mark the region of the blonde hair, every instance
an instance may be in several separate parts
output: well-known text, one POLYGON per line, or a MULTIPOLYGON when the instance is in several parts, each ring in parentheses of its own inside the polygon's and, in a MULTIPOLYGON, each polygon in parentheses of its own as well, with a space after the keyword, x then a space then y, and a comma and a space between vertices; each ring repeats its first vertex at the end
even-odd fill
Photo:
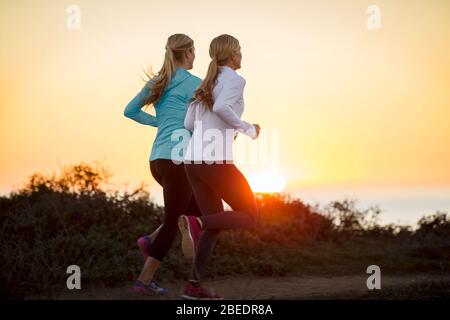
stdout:
POLYGON ((212 110, 214 102, 213 95, 213 89, 216 83, 219 71, 219 66, 223 66, 232 55, 232 53, 240 49, 239 41, 231 35, 223 34, 210 41, 209 54, 212 59, 209 65, 206 77, 204 79, 199 87, 195 92, 194 96, 194 100, 202 103, 206 106, 208 110, 212 110))
POLYGON ((175 61, 183 62, 185 51, 193 48, 195 42, 190 37, 184 34, 172 34, 167 40, 163 65, 159 72, 155 76, 151 72, 145 72, 148 79, 147 81, 152 81, 151 94, 144 98, 144 105, 155 105, 163 93, 169 83, 176 68, 175 61))

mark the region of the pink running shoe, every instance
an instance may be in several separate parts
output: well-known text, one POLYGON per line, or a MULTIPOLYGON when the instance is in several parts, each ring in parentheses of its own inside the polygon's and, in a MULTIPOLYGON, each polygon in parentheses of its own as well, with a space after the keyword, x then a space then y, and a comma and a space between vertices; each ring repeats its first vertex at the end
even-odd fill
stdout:
POLYGON ((189 282, 188 282, 185 287, 182 297, 183 299, 194 300, 220 300, 224 299, 222 297, 207 289, 199 284, 196 286, 189 282))
POLYGON ((195 256, 195 251, 197 243, 201 233, 201 228, 195 216, 191 216, 181 215, 179 218, 178 223, 179 229, 181 233, 182 237, 182 250, 184 255, 186 259, 193 259, 195 256))

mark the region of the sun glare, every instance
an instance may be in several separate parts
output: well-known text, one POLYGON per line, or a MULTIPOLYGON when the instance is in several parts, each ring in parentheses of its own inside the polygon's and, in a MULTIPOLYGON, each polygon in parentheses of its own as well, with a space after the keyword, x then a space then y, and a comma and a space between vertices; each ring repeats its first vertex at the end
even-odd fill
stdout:
POLYGON ((270 171, 263 171, 265 172, 260 172, 250 175, 249 182, 251 187, 254 192, 269 193, 282 192, 286 186, 286 181, 285 177, 276 172, 270 171))

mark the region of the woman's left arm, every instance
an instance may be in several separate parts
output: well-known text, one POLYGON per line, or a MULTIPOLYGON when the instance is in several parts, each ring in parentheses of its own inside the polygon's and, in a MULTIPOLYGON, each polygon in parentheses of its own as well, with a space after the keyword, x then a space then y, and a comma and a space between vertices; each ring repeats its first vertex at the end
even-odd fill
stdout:
POLYGON ((235 79, 227 79, 222 89, 213 105, 212 110, 214 112, 225 122, 231 126, 235 129, 249 136, 253 139, 257 139, 257 134, 255 126, 247 122, 240 119, 234 111, 232 107, 237 100, 242 96, 245 85, 245 80, 242 78, 237 78, 235 79))
POLYGON ((150 114, 141 110, 144 105, 144 99, 150 92, 150 82, 148 82, 143 88, 127 105, 124 110, 124 116, 133 120, 139 123, 150 126, 157 127, 157 118, 150 114))

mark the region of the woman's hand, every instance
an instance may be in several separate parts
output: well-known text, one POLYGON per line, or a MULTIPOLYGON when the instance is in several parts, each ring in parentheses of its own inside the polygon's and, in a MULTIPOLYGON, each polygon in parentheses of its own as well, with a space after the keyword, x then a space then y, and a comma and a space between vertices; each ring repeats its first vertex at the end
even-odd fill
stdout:
POLYGON ((258 124, 253 124, 256 130, 256 137, 258 138, 261 128, 260 127, 258 124))

